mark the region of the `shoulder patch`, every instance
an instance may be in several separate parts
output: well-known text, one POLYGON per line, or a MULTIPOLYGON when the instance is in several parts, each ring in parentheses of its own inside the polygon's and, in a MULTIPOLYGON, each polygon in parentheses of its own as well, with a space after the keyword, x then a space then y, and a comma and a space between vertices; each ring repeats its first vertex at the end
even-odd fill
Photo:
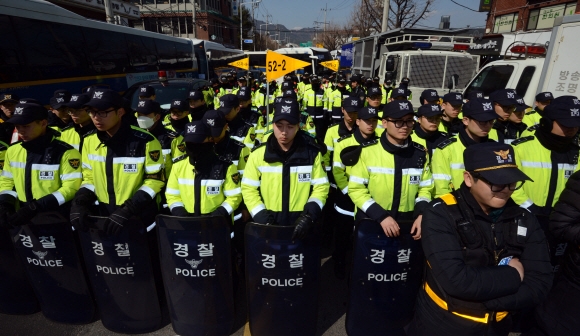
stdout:
POLYGON ((345 135, 338 139, 337 142, 340 142, 353 136, 353 134, 348 134, 346 135, 345 135))
POLYGON ((187 158, 188 156, 189 155, 185 154, 183 155, 182 155, 172 159, 172 163, 175 163, 183 160, 187 158))
POLYGON ((166 131, 168 136, 172 138, 176 138, 180 135, 178 133, 174 131, 167 128, 165 128, 166 131))
POLYGON ((228 164, 232 164, 232 161, 226 157, 224 156, 218 156, 218 160, 222 161, 228 164))
POLYGON ((266 144, 266 142, 262 142, 262 143, 257 146, 255 146, 252 150, 251 148, 251 152, 253 152, 260 148, 264 147, 266 144))
POLYGON ((512 146, 516 146, 523 143, 533 140, 536 137, 532 136, 529 136, 521 138, 514 140, 511 144, 512 146))
POLYGON ((135 137, 141 138, 148 141, 152 141, 152 140, 156 139, 153 135, 146 131, 137 127, 133 126, 131 126, 132 132, 135 137))
POLYGON ((531 126, 526 130, 528 131, 536 131, 539 127, 540 125, 538 124, 534 124, 536 125, 531 126))
POLYGON ((360 145, 363 147, 367 147, 375 145, 379 143, 379 139, 375 139, 365 142, 361 143, 360 145))
POLYGON ((416 142, 412 141, 412 144, 416 149, 426 152, 427 150, 424 146, 416 142))
POLYGON ((439 149, 443 149, 448 146, 457 141, 457 139, 456 137, 452 137, 442 142, 437 146, 439 149))

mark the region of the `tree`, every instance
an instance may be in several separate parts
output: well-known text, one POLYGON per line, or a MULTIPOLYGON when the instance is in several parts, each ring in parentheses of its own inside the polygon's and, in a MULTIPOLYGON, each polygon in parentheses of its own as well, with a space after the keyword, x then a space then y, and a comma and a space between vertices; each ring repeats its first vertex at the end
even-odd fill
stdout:
POLYGON ((344 44, 348 43, 350 39, 353 35, 353 30, 351 26, 346 25, 342 27, 334 23, 330 23, 327 27, 325 32, 319 33, 317 38, 316 43, 322 44, 326 49, 331 50, 335 50, 339 49, 344 44))
MULTIPOLYGON (((413 27, 426 18, 431 14, 435 0, 425 0, 421 1, 415 0, 390 0, 388 24, 388 29, 405 28, 413 27)), ((360 6, 355 7, 351 15, 352 26, 357 32, 360 37, 365 37, 382 30, 382 17, 384 0, 361 0, 360 6)))

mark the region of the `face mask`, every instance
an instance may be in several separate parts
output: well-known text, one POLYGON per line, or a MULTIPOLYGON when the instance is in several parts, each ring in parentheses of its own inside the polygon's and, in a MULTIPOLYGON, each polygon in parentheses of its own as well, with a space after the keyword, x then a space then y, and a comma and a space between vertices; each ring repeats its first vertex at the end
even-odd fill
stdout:
POLYGON ((154 125, 155 121, 151 118, 144 116, 140 116, 137 118, 137 122, 140 128, 145 129, 149 129, 154 125))

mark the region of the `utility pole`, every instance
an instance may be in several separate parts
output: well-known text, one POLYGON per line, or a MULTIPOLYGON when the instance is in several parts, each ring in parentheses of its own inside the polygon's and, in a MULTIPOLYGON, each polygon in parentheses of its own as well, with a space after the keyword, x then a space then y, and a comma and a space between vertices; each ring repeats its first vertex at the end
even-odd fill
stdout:
POLYGON ((254 10, 258 5, 258 3, 254 4, 252 4, 252 20, 254 36, 253 37, 253 43, 254 51, 256 51, 256 42, 255 38, 256 36, 255 21, 254 14, 254 10))
POLYGON ((106 19, 107 23, 114 24, 115 24, 115 22, 113 14, 112 4, 111 0, 104 0, 105 9, 106 15, 106 19))
POLYGON ((196 29, 196 5, 195 0, 191 0, 192 8, 192 22, 193 38, 197 38, 196 29))
POLYGON ((385 33, 388 29, 388 20, 389 14, 390 0, 384 0, 383 13, 382 23, 382 27, 381 31, 385 33))
POLYGON ((320 10, 325 11, 324 20, 324 34, 326 31, 326 25, 328 22, 326 20, 327 16, 327 12, 332 9, 328 9, 327 7, 327 4, 326 2, 325 8, 320 10))

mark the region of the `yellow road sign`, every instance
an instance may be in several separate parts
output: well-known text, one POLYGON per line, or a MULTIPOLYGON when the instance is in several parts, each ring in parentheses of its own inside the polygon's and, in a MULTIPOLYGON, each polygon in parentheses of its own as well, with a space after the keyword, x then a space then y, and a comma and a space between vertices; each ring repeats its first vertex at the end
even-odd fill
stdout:
POLYGON ((310 63, 306 62, 271 51, 267 51, 266 60, 266 73, 267 81, 272 81, 289 73, 296 70, 310 65, 310 63))
POLYGON ((320 65, 321 65, 336 72, 339 70, 339 61, 337 60, 332 60, 334 61, 329 61, 321 62, 320 65))
POLYGON ((246 58, 233 62, 227 64, 229 65, 246 70, 249 70, 249 57, 246 57, 246 58))

